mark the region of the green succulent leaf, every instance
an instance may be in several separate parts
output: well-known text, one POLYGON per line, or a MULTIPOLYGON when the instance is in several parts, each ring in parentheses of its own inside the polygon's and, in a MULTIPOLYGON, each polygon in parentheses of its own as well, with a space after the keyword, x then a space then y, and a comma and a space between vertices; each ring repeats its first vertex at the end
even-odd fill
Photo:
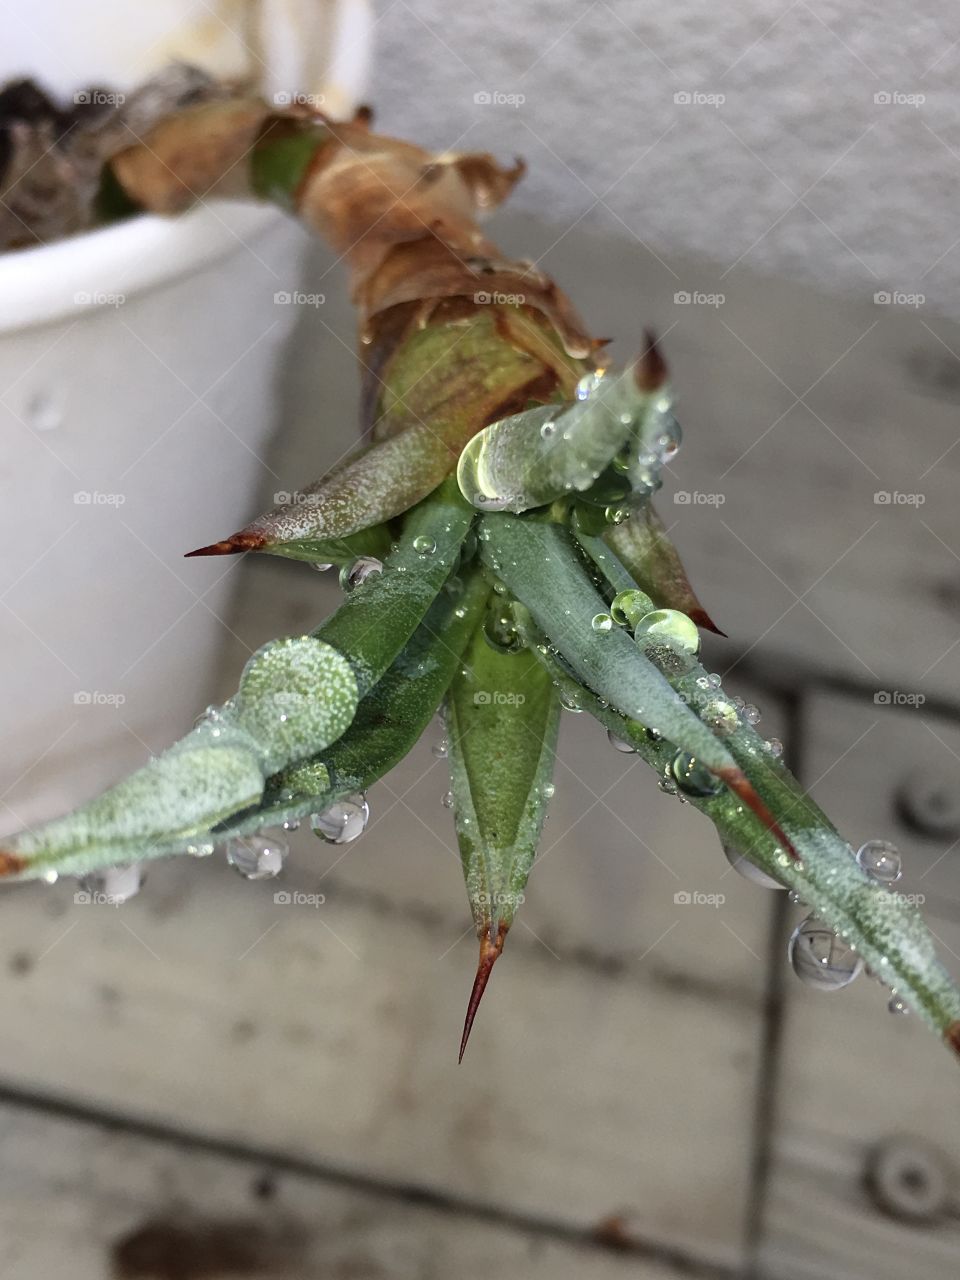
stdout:
POLYGON ((481 947, 479 966, 465 1024, 461 1057, 488 977, 522 899, 536 854, 552 784, 560 704, 551 678, 528 650, 504 651, 490 644, 482 626, 477 628, 447 696, 446 709, 454 816, 469 900, 481 947))
POLYGON ((314 634, 349 655, 355 669, 361 696, 374 686, 412 635, 453 570, 475 515, 461 497, 452 476, 405 517, 403 532, 393 552, 384 560, 381 572, 372 574, 350 593, 338 611, 314 634))

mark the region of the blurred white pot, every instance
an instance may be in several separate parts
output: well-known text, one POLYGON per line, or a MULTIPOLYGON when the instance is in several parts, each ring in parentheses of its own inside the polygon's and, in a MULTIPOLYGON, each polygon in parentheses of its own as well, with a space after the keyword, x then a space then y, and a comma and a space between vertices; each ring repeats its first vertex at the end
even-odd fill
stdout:
MULTIPOLYGON (((211 203, 174 222, 146 217, 40 248, 0 256, 0 539, 0 734, 0 831, 9 831, 64 809, 137 764, 189 726, 210 691, 237 560, 181 561, 181 553, 231 531, 246 518, 263 473, 262 451, 274 426, 284 343, 296 319, 296 307, 275 305, 274 294, 297 288, 307 239, 297 226, 271 209, 211 203)), ((166 2, 133 7, 110 0, 78 12, 63 2, 31 5, 29 31, 3 43, 0 78, 30 73, 61 95, 94 82, 123 88, 178 56, 217 70, 242 71, 247 64, 239 20, 252 6, 166 2)), ((365 2, 257 5, 256 57, 271 66, 262 79, 267 92, 321 94, 334 115, 350 111, 364 88, 370 17, 365 2), (332 47, 333 54, 306 60, 301 50, 332 47)))

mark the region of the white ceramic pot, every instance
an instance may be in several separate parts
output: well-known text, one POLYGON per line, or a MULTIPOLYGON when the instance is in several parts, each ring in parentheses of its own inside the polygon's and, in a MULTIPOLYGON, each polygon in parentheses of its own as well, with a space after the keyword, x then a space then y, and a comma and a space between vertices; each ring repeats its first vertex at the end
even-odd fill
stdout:
MULTIPOLYGON (((296 225, 270 208, 212 203, 172 222, 146 217, 39 248, 0 256, 0 738, 0 831, 14 830, 69 807, 142 761, 188 728, 213 685, 213 669, 230 635, 226 626, 237 559, 182 560, 183 552, 229 533, 249 517, 255 492, 263 489, 265 444, 275 427, 285 345, 298 308, 275 304, 274 295, 297 289, 308 239, 296 225)), ((358 99, 365 69, 365 4, 320 5, 329 21, 339 13, 342 44, 333 94, 341 111, 358 99)), ((105 56, 85 74, 78 59, 56 90, 93 82, 120 83, 105 56)), ((50 86, 38 47, 15 56, 6 42, 0 74, 37 70, 50 86)), ((119 7, 112 49, 127 48, 141 9, 119 7)), ((276 70, 271 84, 316 94, 317 80, 298 81, 276 70)), ((43 31, 42 17, 64 5, 34 5, 32 30, 43 31)), ((138 75, 153 67, 129 54, 138 75)))

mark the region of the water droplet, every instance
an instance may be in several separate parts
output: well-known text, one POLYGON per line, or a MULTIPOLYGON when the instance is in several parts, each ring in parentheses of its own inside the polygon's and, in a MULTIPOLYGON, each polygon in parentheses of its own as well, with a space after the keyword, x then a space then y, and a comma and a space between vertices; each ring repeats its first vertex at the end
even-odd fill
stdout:
POLYGON ((310 564, 310 568, 321 573, 329 571, 334 565, 330 562, 314 562, 310 564))
POLYGON ((434 756, 439 759, 443 759, 447 758, 449 750, 449 741, 445 738, 443 738, 432 745, 431 751, 434 756))
POLYGON ((627 754, 636 753, 636 747, 629 742, 615 735, 612 730, 608 730, 607 736, 610 743, 617 751, 627 754))
POLYGON ((745 704, 742 710, 742 717, 745 722, 750 725, 755 725, 761 720, 761 713, 758 707, 753 704, 745 704))
POLYGON ((704 722, 712 729, 719 734, 727 734, 732 733, 741 726, 738 712, 732 703, 724 699, 713 701, 707 702, 703 711, 704 722))
POLYGON ((363 834, 369 818, 369 807, 365 798, 361 793, 337 801, 325 811, 311 816, 311 826, 315 834, 329 843, 338 844, 349 843, 363 834))
POLYGON ((298 818, 290 818, 283 821, 281 825, 283 830, 289 832, 295 832, 299 830, 302 821, 298 818))
POLYGON ((784 747, 782 741, 776 738, 771 738, 764 743, 766 751, 774 758, 779 758, 783 755, 784 747))
POLYGON ((382 573, 383 565, 381 561, 373 557, 367 556, 361 556, 349 566, 344 565, 340 572, 339 579, 341 588, 346 592, 351 592, 375 575, 382 573))
POLYGON ((436 550, 436 543, 434 539, 426 535, 419 535, 413 539, 412 547, 420 556, 428 556, 434 554, 436 550))
POLYGON ((231 838, 226 845, 226 860, 240 875, 249 880, 269 879, 279 875, 289 848, 283 840, 256 835, 231 838))
POLYGON ((888 884, 897 882, 902 877, 902 860, 898 849, 890 842, 879 839, 866 841, 856 853, 856 859, 860 867, 873 879, 881 883, 888 884))
POLYGON ((600 386, 604 375, 602 370, 589 373, 582 377, 578 382, 575 393, 578 400, 585 400, 600 386))
POLYGON ((659 789, 663 792, 670 795, 678 795, 678 788, 676 783, 672 776, 665 775, 658 780, 659 789))
POLYGON ((646 732, 648 739, 652 742, 658 742, 662 740, 662 734, 657 730, 653 728, 647 728, 646 732))
POLYGON ((890 1013, 896 1015, 909 1015, 909 1007, 902 997, 900 997, 894 990, 891 994, 887 1007, 890 1013))
POLYGON ((774 889, 782 889, 786 887, 747 858, 736 849, 724 842, 723 850, 729 865, 746 880, 762 887, 774 889))
POLYGON ((669 766, 679 788, 687 794, 699 797, 715 795, 722 789, 722 782, 703 765, 699 761, 695 755, 679 750, 669 766))
POLYGON ((556 428, 556 424, 552 419, 543 423, 540 428, 540 434, 543 439, 548 439, 555 434, 556 428))
POLYGON ((59 872, 51 868, 42 873, 42 879, 46 884, 51 885, 56 884, 59 878, 59 872))
POLYGON ((483 630, 484 638, 491 647, 499 652, 510 653, 519 651, 523 646, 522 638, 511 615, 503 609, 502 604, 491 609, 486 616, 483 630))
POLYGON ((210 841, 186 844, 184 851, 188 856, 201 858, 210 856, 214 853, 216 846, 214 842, 210 841))
POLYGON ((591 621, 591 626, 594 632, 605 634, 611 632, 614 626, 614 621, 609 613, 599 613, 594 615, 591 621))
POLYGON ((730 700, 732 704, 736 709, 738 713, 742 711, 745 705, 743 698, 738 695, 731 698, 730 700))
POLYGON ((644 615, 648 613, 649 599, 643 592, 633 589, 629 589, 616 594, 610 606, 610 613, 616 623, 625 626, 635 626, 644 615))
POLYGON ((666 641, 693 657, 700 651, 700 635, 695 623, 686 615, 678 610, 662 609, 647 613, 638 622, 635 629, 635 636, 642 649, 648 642, 666 641))
POLYGON ((611 524, 618 526, 624 523, 629 517, 631 513, 629 508, 615 505, 608 505, 604 510, 604 516, 606 521, 611 524))
POLYGON ((582 713, 583 709, 581 702, 580 694, 574 690, 562 689, 558 698, 563 709, 573 713, 582 713))
POLYGON ((712 686, 716 689, 720 689, 722 682, 722 677, 717 673, 712 673, 708 675, 708 680, 711 686, 712 686))
POLYGON ((139 863, 122 864, 92 872, 78 880, 79 887, 89 894, 98 896, 98 900, 117 907, 138 894, 147 878, 139 863))
POLYGON ((454 804, 454 797, 453 792, 449 790, 443 794, 441 798, 441 802, 444 807, 448 809, 452 808, 454 804))
POLYGON ((804 904, 801 894, 796 890, 791 889, 788 893, 788 899, 791 904, 797 906, 803 906, 804 904))
POLYGON ((542 785, 541 793, 544 799, 550 800, 555 794, 556 788, 554 782, 547 782, 542 785))
POLYGON ((833 991, 846 987, 859 975, 863 967, 862 959, 831 930, 814 916, 809 916, 795 928, 788 945, 788 956, 795 972, 802 982, 816 990, 833 991))

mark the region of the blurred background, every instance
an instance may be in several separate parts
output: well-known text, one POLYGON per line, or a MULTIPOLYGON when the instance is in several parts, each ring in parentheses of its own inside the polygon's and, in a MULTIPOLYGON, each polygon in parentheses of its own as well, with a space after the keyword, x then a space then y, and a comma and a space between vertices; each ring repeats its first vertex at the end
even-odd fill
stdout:
MULTIPOLYGON (((455 1054, 476 951, 449 812, 440 725, 372 792, 366 836, 339 848, 298 832, 280 882, 245 883, 218 857, 151 865, 143 892, 119 908, 74 902, 74 883, 7 888, 0 896, 0 1269, 15 1280, 279 1277, 332 1280, 442 1280, 499 1273, 550 1280, 953 1280, 960 1265, 960 1094, 955 1064, 915 1018, 888 1014, 883 989, 865 977, 831 996, 802 986, 788 966, 785 943, 803 910, 731 870, 711 829, 584 716, 567 715, 543 849, 460 1069, 455 1054)), ((443 5, 427 0, 351 4, 153 3, 130 12, 103 0, 83 11, 43 2, 9 16, 0 76, 33 75, 66 100, 92 82, 128 88, 173 58, 257 78, 268 95, 308 95, 335 114, 369 100, 381 129, 432 147, 524 155, 530 172, 491 230, 507 252, 537 260, 623 360, 656 328, 680 391, 685 440, 658 504, 706 606, 730 638, 705 640, 708 666, 763 713, 761 725, 854 846, 874 836, 894 840, 949 968, 960 975, 960 520, 960 231, 958 220, 960 18, 941 0, 902 7, 749 1, 731 10, 683 0, 666 12, 643 3, 443 5)), ((0 256, 0 528, 2 831, 54 815, 140 764, 231 690, 249 653, 270 637, 313 627, 340 599, 334 578, 282 560, 185 561, 181 553, 225 534, 335 462, 355 438, 354 319, 334 257, 272 211, 209 205, 170 225, 147 219, 0 256)))

